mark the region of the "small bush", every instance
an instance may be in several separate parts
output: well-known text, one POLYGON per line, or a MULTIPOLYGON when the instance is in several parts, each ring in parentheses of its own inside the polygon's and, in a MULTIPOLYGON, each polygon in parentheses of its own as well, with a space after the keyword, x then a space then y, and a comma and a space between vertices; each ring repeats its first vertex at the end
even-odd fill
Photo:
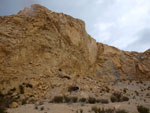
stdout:
POLYGON ((100 103, 104 104, 108 104, 110 102, 106 99, 100 99, 100 103))
POLYGON ((24 94, 24 87, 21 85, 19 85, 19 88, 20 94, 24 94))
POLYGON ((124 96, 120 93, 113 93, 113 94, 110 98, 111 102, 121 102, 128 101, 130 99, 128 97, 124 96))
POLYGON ((44 109, 44 107, 40 107, 42 108, 39 110, 43 111, 44 109))
POLYGON ((82 98, 78 100, 81 102, 86 102, 86 98, 82 98))
POLYGON ((93 104, 97 103, 96 102, 96 99, 92 97, 89 97, 88 99, 88 103, 93 104))
POLYGON ((149 109, 143 106, 137 106, 137 109, 139 113, 149 113, 149 109))
POLYGON ((35 109, 38 110, 38 106, 35 106, 35 109))
POLYGON ((114 92, 113 95, 118 98, 118 101, 122 96, 122 94, 118 92, 114 92))
POLYGON ((92 107, 91 111, 93 111, 95 113, 114 113, 115 109, 110 109, 98 108, 94 106, 95 107, 92 107))
POLYGON ((92 107, 91 111, 95 112, 93 113, 98 113, 99 109, 99 107, 98 109, 95 105, 94 107, 92 107))
POLYGON ((72 102, 75 103, 79 100, 78 99, 77 97, 71 97, 72 102))
POLYGON ((52 102, 59 103, 63 103, 63 97, 61 96, 55 96, 52 102))
POLYGON ((64 96, 64 102, 67 103, 71 102, 71 98, 66 96, 64 96))
POLYGON ((118 101, 117 97, 116 97, 112 95, 110 98, 111 102, 118 102, 118 101))
POLYGON ((122 101, 129 101, 129 98, 125 96, 123 96, 122 99, 122 101))
POLYGON ((26 99, 23 99, 22 101, 22 105, 28 104, 27 103, 26 99))
POLYGON ((83 113, 83 111, 84 110, 80 109, 80 113, 83 113))

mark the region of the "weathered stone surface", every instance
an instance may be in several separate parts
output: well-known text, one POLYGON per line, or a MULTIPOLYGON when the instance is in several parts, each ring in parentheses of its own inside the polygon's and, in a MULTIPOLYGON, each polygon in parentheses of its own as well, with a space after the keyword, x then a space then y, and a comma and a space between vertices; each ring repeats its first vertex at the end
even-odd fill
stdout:
POLYGON ((10 108, 17 108, 18 107, 18 103, 16 102, 12 102, 12 105, 11 103, 10 108))
POLYGON ((146 80, 150 79, 150 51, 148 50, 143 53, 132 52, 122 51, 114 47, 109 46, 101 43, 97 43, 94 39, 87 34, 85 28, 85 23, 81 20, 73 18, 71 16, 61 13, 57 13, 53 12, 42 6, 36 4, 31 6, 31 8, 26 8, 15 15, 0 17, 0 79, 0 88, 1 90, 4 86, 9 88, 16 87, 23 82, 26 81, 33 85, 33 87, 38 91, 34 92, 37 94, 46 90, 51 90, 57 87, 61 80, 60 86, 64 85, 63 89, 69 85, 66 84, 71 84, 82 83, 81 77, 86 76, 97 77, 101 79, 109 80, 122 78, 146 80), (58 69, 60 69, 73 80, 76 82, 75 83, 61 81, 62 78, 57 78, 58 73, 58 69), (75 78, 78 76, 79 79, 75 78), (46 86, 43 85, 46 84, 46 86))

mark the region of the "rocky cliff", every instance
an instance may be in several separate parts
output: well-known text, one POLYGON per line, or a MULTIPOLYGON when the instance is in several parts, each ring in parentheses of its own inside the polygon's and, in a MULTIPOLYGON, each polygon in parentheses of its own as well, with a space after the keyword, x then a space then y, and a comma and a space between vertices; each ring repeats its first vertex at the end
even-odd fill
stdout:
MULTIPOLYGON (((13 87, 17 84, 32 80, 33 86, 36 85, 36 78, 44 77, 51 80, 59 75, 65 75, 73 78, 86 76, 95 77, 98 79, 110 80, 122 78, 127 79, 131 79, 150 80, 150 49, 143 53, 122 51, 114 47, 109 46, 101 43, 96 42, 90 35, 88 35, 85 29, 85 23, 81 20, 73 18, 71 16, 61 13, 57 13, 53 12, 42 6, 36 4, 31 6, 31 8, 26 8, 15 15, 0 17, 0 77, 1 91, 5 87, 13 87), (64 74, 57 74, 62 73, 64 74)), ((52 85, 52 83, 48 81, 42 84, 47 84, 52 85)), ((57 79, 55 83, 58 83, 57 79)), ((40 78, 40 82, 42 81, 40 78)))

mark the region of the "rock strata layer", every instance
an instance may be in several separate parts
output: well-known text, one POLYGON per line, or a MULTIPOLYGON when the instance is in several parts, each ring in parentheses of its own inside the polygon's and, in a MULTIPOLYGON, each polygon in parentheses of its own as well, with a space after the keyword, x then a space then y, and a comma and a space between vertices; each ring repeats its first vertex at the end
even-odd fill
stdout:
MULTIPOLYGON (((74 78, 78 76, 88 76, 101 78, 105 80, 116 79, 131 79, 146 80, 150 80, 150 50, 148 50, 143 53, 122 51, 114 47, 109 46, 101 43, 96 42, 90 35, 88 35, 85 29, 85 24, 82 20, 76 19, 66 14, 53 12, 42 6, 36 4, 29 7, 31 8, 26 8, 15 15, 7 16, 0 17, 0 81, 0 89, 2 90, 4 86, 7 87, 12 87, 25 81, 32 81, 33 86, 37 85, 39 81, 34 81, 33 78, 38 78, 43 77, 47 78, 56 77, 61 73, 69 78, 74 78)), ((56 81, 57 85, 59 85, 59 81, 56 81)), ((48 82, 49 85, 52 84, 48 82)), ((43 86, 45 88, 49 87, 43 86)))

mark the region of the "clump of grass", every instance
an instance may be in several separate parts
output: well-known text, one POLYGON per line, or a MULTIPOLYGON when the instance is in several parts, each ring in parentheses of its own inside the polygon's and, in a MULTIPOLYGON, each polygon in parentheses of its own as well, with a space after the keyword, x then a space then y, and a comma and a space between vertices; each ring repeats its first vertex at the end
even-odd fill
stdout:
POLYGON ((35 106, 36 111, 38 108, 38 106, 35 106))
POLYGON ((27 100, 25 99, 23 99, 21 104, 23 105, 27 104, 27 100))
POLYGON ((108 104, 109 103, 108 99, 100 99, 100 103, 104 104, 108 104))
POLYGON ((88 100, 85 98, 80 98, 79 101, 82 102, 86 102, 88 100))
POLYGON ((93 104, 95 104, 97 100, 93 97, 89 97, 88 99, 88 103, 93 104))
POLYGON ((111 102, 120 102, 129 101, 129 98, 125 96, 124 96, 120 93, 116 93, 118 92, 114 93, 113 94, 110 98, 111 102))
POLYGON ((91 108, 91 112, 92 111, 95 113, 114 113, 115 109, 109 109, 99 108, 95 106, 91 108))
POLYGON ((21 85, 19 85, 19 88, 20 94, 24 94, 24 87, 21 85))
POLYGON ((63 96, 55 96, 52 101, 52 102, 59 103, 63 103, 63 96))
POLYGON ((70 102, 74 103, 78 102, 78 98, 76 97, 70 97, 64 96, 63 98, 65 103, 69 103, 70 102))
POLYGON ((64 96, 64 102, 67 103, 71 102, 71 98, 67 96, 64 96))
POLYGON ((111 102, 118 102, 118 98, 112 95, 110 98, 111 102))
POLYGON ((44 107, 40 107, 42 108, 39 110, 43 111, 44 109, 44 107))
POLYGON ((122 101, 129 101, 129 98, 125 96, 123 96, 122 99, 122 101))
POLYGON ((80 113, 83 113, 83 109, 80 109, 80 113))
POLYGON ((137 106, 137 109, 139 113, 149 113, 149 109, 148 108, 141 105, 142 106, 137 106))
POLYGON ((71 97, 72 102, 75 103, 79 100, 78 99, 77 97, 71 97))

